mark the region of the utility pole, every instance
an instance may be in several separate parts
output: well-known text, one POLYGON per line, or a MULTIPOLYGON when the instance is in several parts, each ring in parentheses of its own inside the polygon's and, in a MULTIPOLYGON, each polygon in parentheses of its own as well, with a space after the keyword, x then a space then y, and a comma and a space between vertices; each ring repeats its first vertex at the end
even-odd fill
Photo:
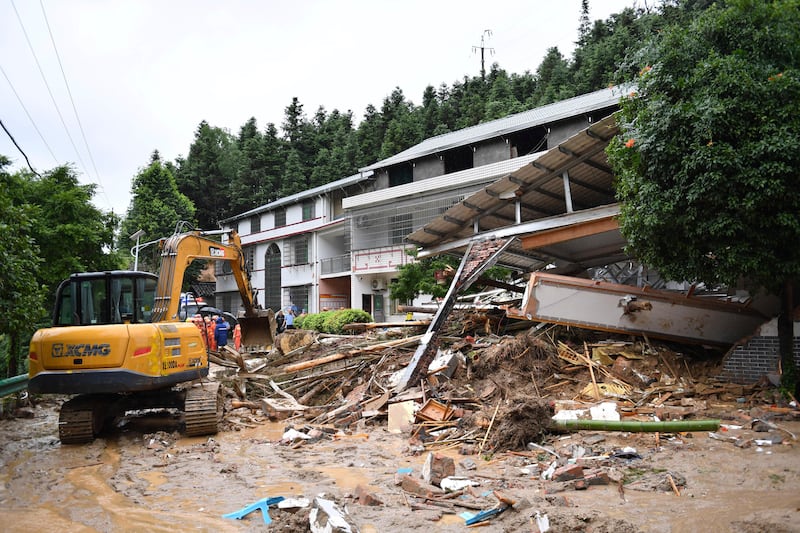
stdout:
POLYGON ((472 46, 473 53, 474 53, 480 50, 481 58, 481 76, 482 80, 485 80, 485 60, 484 56, 486 49, 492 54, 494 54, 494 48, 488 47, 485 46, 484 37, 491 37, 492 33, 490 29, 483 30, 481 37, 481 42, 480 46, 472 46))

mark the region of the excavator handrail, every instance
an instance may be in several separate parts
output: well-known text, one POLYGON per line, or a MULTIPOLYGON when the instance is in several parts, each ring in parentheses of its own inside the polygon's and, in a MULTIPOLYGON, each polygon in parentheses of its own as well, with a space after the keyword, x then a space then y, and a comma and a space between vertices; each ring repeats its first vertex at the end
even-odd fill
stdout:
POLYGON ((170 236, 162 241, 162 259, 157 286, 152 321, 157 322, 176 320, 179 312, 181 287, 186 270, 193 260, 200 259, 229 262, 245 308, 245 317, 257 317, 257 304, 254 291, 250 281, 250 275, 246 265, 238 233, 232 230, 226 232, 218 230, 205 232, 195 230, 170 236), (228 232, 228 242, 224 243, 207 238, 208 235, 217 235, 228 232))

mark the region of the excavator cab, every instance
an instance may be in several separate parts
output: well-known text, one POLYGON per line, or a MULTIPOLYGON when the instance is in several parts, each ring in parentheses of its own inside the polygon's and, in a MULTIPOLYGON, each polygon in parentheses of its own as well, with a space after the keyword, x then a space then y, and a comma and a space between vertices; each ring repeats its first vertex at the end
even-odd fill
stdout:
POLYGON ((150 323, 158 279, 154 274, 137 271, 110 271, 73 274, 58 287, 53 318, 53 326, 77 326, 119 324, 137 324, 150 323))

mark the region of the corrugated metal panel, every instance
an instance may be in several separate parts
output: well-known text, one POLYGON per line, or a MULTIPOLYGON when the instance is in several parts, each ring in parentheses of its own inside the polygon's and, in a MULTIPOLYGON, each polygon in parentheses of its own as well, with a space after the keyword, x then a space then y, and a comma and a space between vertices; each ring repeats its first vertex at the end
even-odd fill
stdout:
MULTIPOLYGON (((479 220, 478 234, 489 236, 500 230, 506 235, 517 227, 515 199, 519 198, 521 205, 521 224, 559 219, 568 215, 564 185, 563 172, 568 172, 574 214, 600 212, 619 212, 614 206, 613 178, 604 150, 609 140, 618 133, 614 116, 604 119, 543 154, 534 161, 484 187, 407 237, 407 241, 421 246, 424 250, 445 250, 449 253, 460 253, 464 242, 476 236, 474 221, 479 220), (453 249, 448 249, 448 243, 453 243, 453 249)), ((588 267, 598 266, 625 259, 624 248, 625 242, 617 229, 562 242, 533 250, 524 250, 519 241, 514 242, 500 257, 498 264, 525 271, 539 270, 547 267, 561 273, 576 273, 588 267)), ((525 235, 520 229, 519 236, 525 235)))
POLYGON ((456 147, 462 146, 537 126, 596 111, 618 105, 620 97, 630 91, 630 88, 612 87, 572 98, 492 121, 427 139, 423 142, 393 156, 363 168, 362 171, 379 169, 456 147))

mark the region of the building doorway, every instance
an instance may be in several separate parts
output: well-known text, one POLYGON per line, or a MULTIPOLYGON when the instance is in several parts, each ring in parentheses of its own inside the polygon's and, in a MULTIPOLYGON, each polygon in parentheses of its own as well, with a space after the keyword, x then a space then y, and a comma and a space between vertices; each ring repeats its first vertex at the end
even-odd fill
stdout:
POLYGON ((381 294, 362 294, 362 309, 371 314, 375 322, 385 322, 384 300, 384 296, 381 294))

